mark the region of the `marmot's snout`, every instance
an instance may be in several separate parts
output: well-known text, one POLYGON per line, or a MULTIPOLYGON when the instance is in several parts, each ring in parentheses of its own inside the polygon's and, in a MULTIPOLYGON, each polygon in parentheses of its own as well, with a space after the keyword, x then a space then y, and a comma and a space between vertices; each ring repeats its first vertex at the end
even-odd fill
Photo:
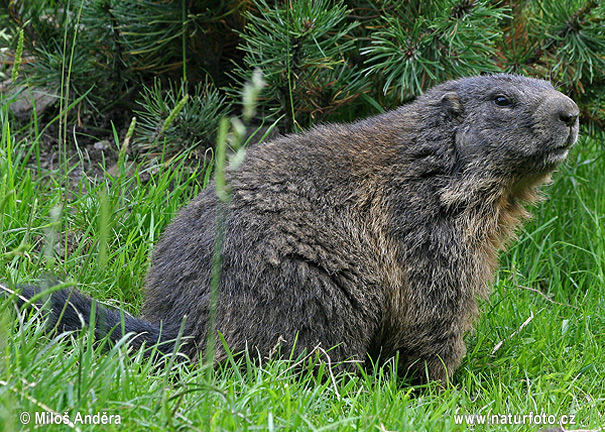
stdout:
POLYGON ((565 123, 568 127, 572 127, 577 123, 578 119, 578 115, 577 110, 573 110, 566 107, 567 108, 560 109, 558 115, 559 115, 559 119, 565 123))
POLYGON ((571 147, 577 140, 579 125, 579 109, 574 101, 560 92, 555 92, 550 96, 546 102, 552 119, 553 126, 553 131, 556 136, 554 144, 555 149, 562 147, 571 147))

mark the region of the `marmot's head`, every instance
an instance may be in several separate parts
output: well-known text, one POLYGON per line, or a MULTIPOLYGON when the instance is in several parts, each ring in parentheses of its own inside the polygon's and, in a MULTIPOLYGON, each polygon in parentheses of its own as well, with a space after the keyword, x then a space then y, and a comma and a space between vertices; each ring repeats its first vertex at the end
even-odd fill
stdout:
POLYGON ((433 105, 437 102, 450 118, 455 135, 454 146, 459 159, 457 165, 461 170, 476 168, 494 170, 494 174, 521 176, 546 174, 564 160, 578 136, 578 107, 570 98, 557 91, 546 81, 513 75, 499 74, 474 77, 447 82, 428 91, 424 97, 430 99, 433 105))

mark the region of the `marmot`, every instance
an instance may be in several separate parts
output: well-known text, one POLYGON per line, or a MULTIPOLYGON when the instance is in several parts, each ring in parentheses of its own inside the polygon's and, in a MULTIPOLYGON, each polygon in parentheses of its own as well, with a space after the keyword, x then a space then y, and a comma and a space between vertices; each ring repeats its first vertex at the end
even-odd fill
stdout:
MULTIPOLYGON (((302 353, 320 346, 329 352, 332 363, 348 360, 389 359, 397 355, 399 373, 415 375, 417 380, 444 380, 456 370, 466 349, 462 338, 478 314, 477 298, 486 298, 497 267, 497 255, 518 224, 528 216, 522 204, 536 200, 538 187, 566 157, 578 134, 578 109, 575 103, 545 81, 519 76, 500 74, 459 79, 436 86, 414 101, 393 111, 352 123, 323 125, 300 134, 287 135, 250 148, 241 167, 226 174, 232 197, 227 205, 218 200, 212 183, 175 217, 156 246, 146 284, 146 297, 142 318, 126 317, 125 331, 140 333, 133 343, 166 341, 175 337, 186 315, 183 333, 192 339, 180 349, 192 359, 202 354, 206 346, 216 213, 223 210, 226 218, 215 323, 232 353, 248 349, 265 357, 280 343, 282 353, 302 353)), ((77 329, 81 324, 74 308, 87 320, 92 299, 68 289, 53 293, 54 320, 69 296, 72 307, 65 308, 61 324, 64 329, 77 329)), ((102 308, 100 335, 116 326, 112 339, 121 338, 120 312, 102 308)), ((226 357, 220 341, 215 355, 218 362, 226 357)), ((23 296, 31 296, 35 288, 25 288, 23 296)))

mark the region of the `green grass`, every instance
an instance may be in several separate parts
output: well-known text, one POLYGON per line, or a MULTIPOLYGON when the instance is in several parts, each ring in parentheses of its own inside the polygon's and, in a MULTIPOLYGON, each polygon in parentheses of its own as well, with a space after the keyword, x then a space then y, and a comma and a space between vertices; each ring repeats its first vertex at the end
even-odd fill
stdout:
MULTIPOLYGON (((502 257, 502 266, 489 303, 482 304, 483 314, 476 326, 476 332, 468 336, 468 354, 447 389, 441 391, 434 385, 414 389, 396 378, 389 367, 356 374, 331 375, 325 367, 316 372, 295 373, 289 362, 275 360, 256 365, 244 358, 238 366, 228 363, 213 371, 199 365, 169 364, 160 368, 137 353, 129 355, 123 343, 109 349, 93 344, 87 333, 47 335, 40 317, 17 314, 11 302, 2 301, 0 312, 0 431, 32 430, 36 412, 68 413, 72 422, 77 415, 120 415, 122 425, 103 425, 104 430, 268 430, 291 431, 318 430, 377 431, 540 430, 544 427, 524 418, 525 424, 468 426, 455 424, 455 415, 519 415, 574 416, 576 423, 568 429, 597 429, 605 426, 605 299, 605 191, 605 164, 602 138, 582 139, 546 190, 549 198, 534 209, 535 219, 520 231, 519 238, 502 257), (22 412, 30 413, 32 423, 24 427, 19 419, 22 412)), ((71 283, 97 298, 136 313, 140 307, 145 274, 151 249, 169 220, 205 185, 210 171, 202 167, 193 172, 177 160, 143 183, 141 170, 136 167, 117 176, 92 180, 76 174, 80 160, 68 160, 62 169, 47 172, 37 162, 40 128, 32 122, 18 133, 11 131, 5 105, 1 110, 0 181, 0 283, 9 287, 51 276, 71 283)), ((94 430, 99 426, 77 424, 48 426, 48 430, 94 430)))

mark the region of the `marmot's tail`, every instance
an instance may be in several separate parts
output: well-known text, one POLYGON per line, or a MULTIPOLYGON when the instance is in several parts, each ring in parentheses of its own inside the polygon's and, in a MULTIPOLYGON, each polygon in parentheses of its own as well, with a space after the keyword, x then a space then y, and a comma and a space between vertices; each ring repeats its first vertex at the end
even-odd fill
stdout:
MULTIPOLYGON (((134 334, 128 344, 136 349, 140 348, 144 343, 147 348, 156 348, 160 353, 171 353, 174 349, 178 332, 173 329, 166 329, 130 315, 122 311, 103 306, 93 299, 71 288, 65 288, 53 292, 48 296, 35 301, 35 308, 43 307, 48 308, 48 328, 57 328, 59 332, 68 331, 78 331, 89 326, 93 319, 95 339, 98 340, 107 336, 111 342, 116 343, 128 333, 134 334), (92 315, 94 301, 94 316, 92 315)), ((17 301, 19 308, 39 293, 44 293, 41 288, 30 286, 23 286, 17 301)), ((147 349, 146 354, 150 354, 153 350, 147 349)))

